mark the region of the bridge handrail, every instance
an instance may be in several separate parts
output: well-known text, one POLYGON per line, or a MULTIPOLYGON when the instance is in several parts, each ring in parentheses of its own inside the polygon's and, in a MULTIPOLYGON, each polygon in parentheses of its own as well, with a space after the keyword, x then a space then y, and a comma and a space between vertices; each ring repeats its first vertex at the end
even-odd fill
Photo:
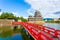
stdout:
POLYGON ((54 39, 50 37, 43 33, 44 31, 45 32, 54 36, 59 38, 60 36, 60 30, 56 30, 52 28, 44 26, 41 26, 34 24, 23 22, 12 22, 12 24, 16 24, 20 25, 20 24, 24 25, 27 30, 34 36, 36 37, 34 38, 38 38, 36 39, 40 38, 44 40, 45 39, 44 36, 48 38, 49 40, 53 40, 54 39), (39 32, 39 30, 43 31, 43 32, 39 32), (44 38, 41 38, 41 34, 43 37, 44 38))

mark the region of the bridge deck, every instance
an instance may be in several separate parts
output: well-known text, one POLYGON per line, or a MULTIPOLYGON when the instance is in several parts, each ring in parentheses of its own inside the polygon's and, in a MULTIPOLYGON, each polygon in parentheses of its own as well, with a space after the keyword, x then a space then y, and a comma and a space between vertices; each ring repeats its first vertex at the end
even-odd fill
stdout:
POLYGON ((56 30, 53 28, 48 27, 44 26, 40 26, 36 24, 29 23, 23 22, 12 22, 12 24, 18 24, 18 25, 22 24, 24 27, 30 34, 35 40, 60 40, 60 30, 56 30))

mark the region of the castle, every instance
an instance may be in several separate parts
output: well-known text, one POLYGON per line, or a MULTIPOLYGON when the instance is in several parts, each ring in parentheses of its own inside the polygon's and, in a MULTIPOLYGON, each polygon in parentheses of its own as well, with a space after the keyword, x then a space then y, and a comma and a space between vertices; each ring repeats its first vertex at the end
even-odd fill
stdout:
POLYGON ((38 11, 36 11, 34 15, 35 16, 29 15, 28 20, 29 21, 42 21, 43 19, 41 13, 38 11))

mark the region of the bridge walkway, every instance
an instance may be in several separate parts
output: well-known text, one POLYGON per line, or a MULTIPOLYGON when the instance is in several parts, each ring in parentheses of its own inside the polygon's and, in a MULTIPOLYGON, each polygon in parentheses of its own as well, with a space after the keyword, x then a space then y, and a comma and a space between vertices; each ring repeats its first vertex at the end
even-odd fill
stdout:
POLYGON ((60 30, 56 30, 53 28, 48 27, 46 26, 42 26, 35 24, 23 22, 12 22, 12 24, 18 24, 18 25, 22 24, 24 27, 30 34, 35 40, 60 40, 60 30))

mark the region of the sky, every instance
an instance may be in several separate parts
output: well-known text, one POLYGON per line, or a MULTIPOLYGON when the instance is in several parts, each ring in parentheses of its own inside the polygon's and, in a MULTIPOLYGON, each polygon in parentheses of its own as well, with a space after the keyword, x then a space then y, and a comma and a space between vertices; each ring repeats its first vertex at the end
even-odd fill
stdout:
POLYGON ((30 15, 34 15, 34 12, 37 10, 41 12, 39 13, 41 13, 43 18, 59 18, 60 16, 60 0, 0 0, 0 7, 1 11, 0 14, 3 12, 12 12, 14 15, 19 16, 28 17, 30 15))

